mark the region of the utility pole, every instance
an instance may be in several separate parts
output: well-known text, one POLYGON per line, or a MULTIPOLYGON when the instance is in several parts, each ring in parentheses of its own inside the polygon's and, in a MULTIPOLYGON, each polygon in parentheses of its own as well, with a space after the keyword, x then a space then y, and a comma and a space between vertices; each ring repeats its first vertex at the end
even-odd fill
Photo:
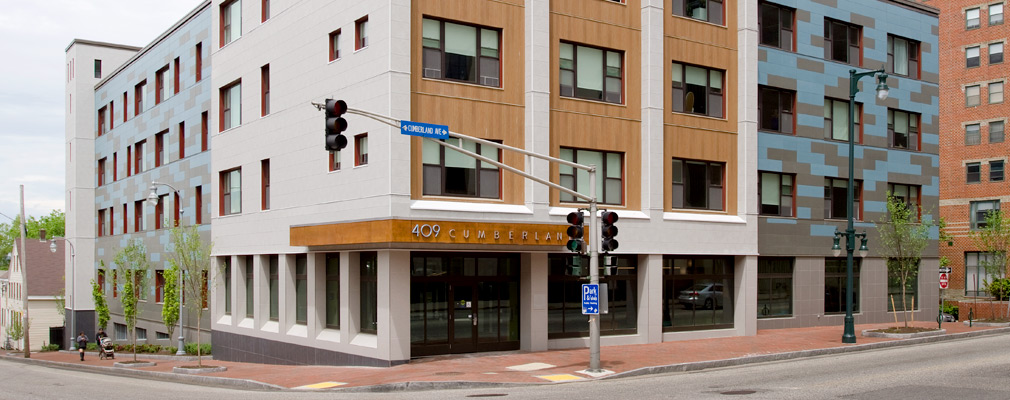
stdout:
POLYGON ((26 230, 24 204, 24 185, 20 185, 20 217, 21 251, 19 255, 21 265, 22 281, 21 287, 23 307, 23 318, 22 327, 24 342, 24 358, 30 358, 30 337, 28 303, 27 269, 26 268, 27 264, 26 260, 28 252, 26 246, 26 230))

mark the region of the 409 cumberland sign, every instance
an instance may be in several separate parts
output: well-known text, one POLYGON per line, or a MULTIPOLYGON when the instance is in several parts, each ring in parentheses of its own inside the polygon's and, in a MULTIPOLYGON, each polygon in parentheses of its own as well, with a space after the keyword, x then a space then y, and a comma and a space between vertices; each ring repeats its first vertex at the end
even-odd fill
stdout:
POLYGON ((312 246, 409 243, 416 244, 520 245, 525 246, 562 246, 568 241, 565 233, 566 225, 510 223, 473 221, 442 221, 387 219, 381 220, 299 226, 290 227, 290 245, 295 246, 312 246))

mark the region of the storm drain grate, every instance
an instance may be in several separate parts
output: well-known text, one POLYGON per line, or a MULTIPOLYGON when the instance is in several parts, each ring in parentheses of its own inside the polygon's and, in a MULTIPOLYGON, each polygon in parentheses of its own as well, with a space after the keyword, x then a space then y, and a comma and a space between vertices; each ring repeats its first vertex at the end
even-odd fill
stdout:
POLYGON ((747 395, 756 393, 758 391, 752 390, 734 390, 732 391, 720 392, 720 394, 725 395, 747 395))
POLYGON ((507 394, 501 393, 490 393, 488 394, 478 394, 468 395, 465 397, 469 398, 473 398, 492 397, 502 397, 507 396, 507 394))

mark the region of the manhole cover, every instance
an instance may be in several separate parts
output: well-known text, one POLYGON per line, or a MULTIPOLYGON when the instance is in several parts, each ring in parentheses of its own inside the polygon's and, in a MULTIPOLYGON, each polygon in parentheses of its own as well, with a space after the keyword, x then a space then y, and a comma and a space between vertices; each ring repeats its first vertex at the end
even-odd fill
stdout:
POLYGON ((468 395, 465 397, 470 398, 493 397, 500 397, 507 396, 507 394, 501 393, 493 393, 489 394, 478 394, 468 395))
POLYGON ((756 393, 758 391, 752 390, 733 390, 735 391, 730 391, 722 392, 719 394, 726 395, 747 395, 756 393))
POLYGON ((465 373, 461 372, 436 372, 438 373, 434 373, 434 375, 441 376, 451 376, 462 375, 465 373))

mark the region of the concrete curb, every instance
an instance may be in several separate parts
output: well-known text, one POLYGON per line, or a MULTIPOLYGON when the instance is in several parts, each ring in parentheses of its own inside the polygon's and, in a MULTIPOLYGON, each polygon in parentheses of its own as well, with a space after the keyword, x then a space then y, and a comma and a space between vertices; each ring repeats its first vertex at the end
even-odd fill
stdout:
MULTIPOLYGON (((137 353, 138 359, 140 358, 169 361, 197 361, 198 357, 189 355, 181 356, 159 354, 137 353)), ((118 352, 114 355, 124 359, 128 358, 133 359, 133 353, 123 352, 118 352)), ((59 353, 70 354, 77 354, 77 351, 64 350, 60 350, 59 353)), ((85 354, 97 357, 99 353, 96 351, 86 351, 85 354)), ((213 355, 206 355, 201 357, 204 361, 213 360, 213 355)))
POLYGON ((149 371, 124 368, 86 365, 8 356, 4 356, 0 359, 27 364, 38 365, 47 367, 126 377, 146 379, 154 379, 162 381, 206 386, 259 391, 267 391, 288 390, 281 386, 244 379, 203 376, 199 375, 179 374, 168 372, 149 371))

